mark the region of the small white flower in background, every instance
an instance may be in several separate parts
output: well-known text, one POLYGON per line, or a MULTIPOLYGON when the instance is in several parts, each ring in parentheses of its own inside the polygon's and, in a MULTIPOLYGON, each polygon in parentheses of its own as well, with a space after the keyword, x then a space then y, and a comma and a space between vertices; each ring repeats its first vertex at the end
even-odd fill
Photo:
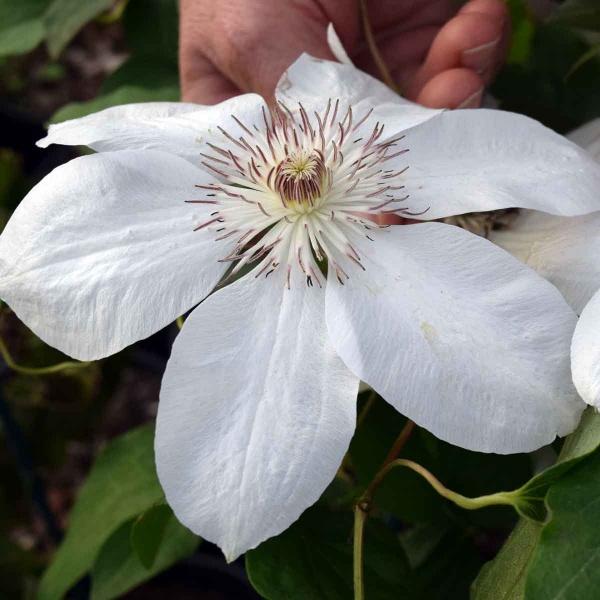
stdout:
MULTIPOLYGON (((555 285, 563 294, 567 301, 580 317, 574 335, 571 351, 573 381, 580 395, 589 404, 600 409, 600 212, 576 217, 559 217, 535 211, 521 211, 513 230, 493 232, 491 240, 509 251, 555 285)), ((572 132, 568 137, 587 150, 600 163, 600 118, 572 132)), ((600 202, 600 186, 595 192, 600 202)))
POLYGON ((58 167, 23 200, 0 238, 0 295, 38 336, 70 355, 84 360, 104 357, 158 330, 205 299, 190 315, 173 347, 162 385, 156 437, 157 469, 168 500, 183 524, 222 547, 229 560, 284 530, 319 497, 334 476, 354 433, 358 380, 367 382, 398 410, 443 439, 469 449, 505 453, 532 450, 574 429, 583 407, 570 380, 568 350, 577 318, 554 287, 500 248, 457 227, 436 223, 379 228, 370 219, 391 214, 433 218, 518 205, 571 216, 599 209, 600 169, 585 152, 527 117, 495 111, 442 111, 426 109, 402 100, 377 81, 351 67, 303 56, 287 71, 277 88, 278 110, 269 115, 262 98, 249 93, 211 108, 182 103, 121 106, 52 127, 42 143, 85 144, 100 152, 58 167), (242 278, 206 297, 232 265, 254 267, 242 278))

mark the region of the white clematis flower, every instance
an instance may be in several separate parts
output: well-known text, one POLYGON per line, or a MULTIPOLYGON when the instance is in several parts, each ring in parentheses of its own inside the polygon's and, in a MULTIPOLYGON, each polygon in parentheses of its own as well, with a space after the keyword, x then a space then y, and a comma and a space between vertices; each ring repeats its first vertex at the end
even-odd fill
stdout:
POLYGON ((440 112, 403 101, 377 81, 351 67, 302 56, 285 74, 276 90, 280 108, 270 116, 261 97, 249 93, 211 108, 185 104, 147 104, 119 107, 52 127, 42 143, 86 144, 100 153, 79 158, 55 170, 26 197, 0 237, 0 294, 40 338, 81 360, 104 357, 158 330, 206 298, 231 265, 234 273, 252 265, 252 271, 207 298, 191 313, 175 343, 162 385, 156 437, 157 469, 168 500, 181 521, 203 537, 219 544, 230 560, 286 528, 317 499, 334 476, 354 432, 357 385, 362 378, 397 409, 443 439, 469 449, 503 453, 532 450, 575 428, 583 406, 570 382, 568 348, 577 317, 553 286, 498 247, 459 228, 436 222, 380 229, 371 219, 383 215, 437 217, 517 205, 571 216, 597 210, 600 170, 584 151, 526 117, 491 110, 440 112))
MULTIPOLYGON (((580 316, 571 347, 573 380, 580 395, 589 404, 600 409, 600 212, 576 217, 559 217, 535 211, 524 211, 519 216, 515 227, 507 231, 494 232, 490 239, 509 251, 555 285, 563 294, 566 300, 580 316)), ((600 162, 600 118, 572 132, 568 137, 586 149, 600 162)), ((595 192, 600 201, 600 186, 595 192)))

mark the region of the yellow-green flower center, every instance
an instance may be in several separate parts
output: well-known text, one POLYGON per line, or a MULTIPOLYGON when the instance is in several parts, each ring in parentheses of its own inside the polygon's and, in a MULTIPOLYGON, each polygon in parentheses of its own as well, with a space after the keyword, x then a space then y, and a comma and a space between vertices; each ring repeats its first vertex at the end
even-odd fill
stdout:
POLYGON ((274 188, 280 196, 284 206, 300 213, 308 213, 320 205, 322 199, 329 186, 330 174, 325 165, 323 154, 318 150, 308 151, 301 149, 290 152, 283 161, 279 163, 275 171, 274 188))

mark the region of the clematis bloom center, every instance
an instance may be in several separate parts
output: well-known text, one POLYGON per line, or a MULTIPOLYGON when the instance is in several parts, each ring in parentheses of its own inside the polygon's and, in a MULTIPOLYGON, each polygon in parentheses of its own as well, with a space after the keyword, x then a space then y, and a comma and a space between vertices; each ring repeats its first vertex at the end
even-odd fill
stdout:
POLYGON ((319 150, 315 150, 310 153, 303 149, 292 151, 275 169, 274 189, 279 193, 283 205, 297 212, 306 214, 319 207, 322 201, 324 193, 329 186, 330 174, 325 165, 325 158, 319 150))
POLYGON ((352 105, 341 111, 339 101, 329 100, 323 110, 310 115, 300 103, 295 113, 283 103, 269 115, 263 111, 263 128, 248 126, 235 116, 230 116, 245 134, 237 139, 223 127, 219 127, 223 144, 209 144, 213 154, 204 153, 204 164, 220 177, 220 182, 196 186, 210 192, 207 198, 187 202, 212 203, 217 207, 208 220, 198 225, 196 229, 212 228, 218 233, 217 240, 238 236, 236 247, 223 261, 237 262, 231 274, 235 274, 243 265, 259 261, 258 275, 267 275, 280 268, 287 268, 288 282, 292 268, 298 268, 304 273, 308 285, 322 285, 322 274, 317 263, 326 259, 342 284, 351 268, 364 268, 354 242, 365 237, 372 241, 368 231, 379 226, 374 221, 378 215, 413 215, 405 204, 409 197, 403 188, 402 175, 409 167, 387 168, 386 162, 409 151, 399 145, 404 135, 384 136, 384 124, 372 121, 372 108, 355 119, 352 105))

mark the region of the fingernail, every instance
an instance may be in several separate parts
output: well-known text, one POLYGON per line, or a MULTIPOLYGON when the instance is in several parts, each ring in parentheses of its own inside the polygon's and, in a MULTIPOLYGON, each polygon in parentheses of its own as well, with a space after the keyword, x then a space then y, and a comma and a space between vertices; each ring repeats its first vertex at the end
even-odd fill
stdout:
POLYGON ((501 39, 501 34, 496 39, 476 47, 462 51, 461 60, 463 66, 474 70, 481 75, 492 63, 495 55, 495 50, 501 39))
POLYGON ((459 105, 455 108, 458 109, 477 108, 480 106, 482 95, 485 88, 481 87, 474 93, 468 97, 459 105))

